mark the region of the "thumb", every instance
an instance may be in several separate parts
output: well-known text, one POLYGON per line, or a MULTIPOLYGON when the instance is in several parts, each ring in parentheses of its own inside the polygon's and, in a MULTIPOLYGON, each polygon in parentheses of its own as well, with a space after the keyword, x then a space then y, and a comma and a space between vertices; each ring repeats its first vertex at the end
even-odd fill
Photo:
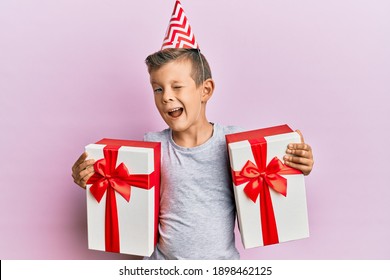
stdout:
POLYGON ((300 130, 299 131, 298 129, 294 131, 297 132, 300 136, 302 144, 303 143, 305 143, 304 138, 300 130))

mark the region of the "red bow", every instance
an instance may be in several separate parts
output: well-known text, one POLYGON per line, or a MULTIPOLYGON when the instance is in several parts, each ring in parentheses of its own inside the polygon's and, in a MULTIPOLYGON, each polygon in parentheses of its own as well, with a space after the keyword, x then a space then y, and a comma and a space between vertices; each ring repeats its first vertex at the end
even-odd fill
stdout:
POLYGON ((244 189, 245 194, 255 203, 261 192, 260 190, 263 185, 266 185, 271 188, 275 191, 285 196, 287 195, 287 180, 279 174, 300 174, 300 172, 285 165, 275 156, 269 163, 266 168, 262 170, 257 167, 254 163, 249 160, 247 162, 244 166, 241 171, 234 171, 234 176, 233 176, 235 185, 239 185, 248 182, 244 189))
POLYGON ((114 171, 107 167, 107 163, 106 159, 100 159, 94 164, 95 174, 87 182, 93 184, 90 189, 91 192, 98 202, 100 201, 106 191, 108 187, 112 187, 116 191, 127 201, 131 200, 130 199, 130 195, 131 187, 127 182, 126 184, 126 179, 130 177, 127 168, 122 162, 114 171))

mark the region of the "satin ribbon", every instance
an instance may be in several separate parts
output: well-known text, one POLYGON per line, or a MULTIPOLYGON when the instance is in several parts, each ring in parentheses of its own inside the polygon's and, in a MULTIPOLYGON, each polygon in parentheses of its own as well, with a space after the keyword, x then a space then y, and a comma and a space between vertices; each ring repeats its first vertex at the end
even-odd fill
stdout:
POLYGON ((280 175, 298 174, 302 174, 300 171, 285 165, 276 157, 271 160, 268 165, 266 164, 267 156, 267 147, 266 140, 264 138, 260 139, 249 140, 255 161, 255 163, 248 160, 241 171, 232 171, 233 177, 233 181, 236 186, 246 183, 248 184, 244 188, 244 192, 255 204, 260 195, 260 207, 263 241, 264 245, 269 245, 279 243, 277 228, 270 192, 270 188, 283 196, 287 196, 287 179, 280 175))
POLYGON ((119 146, 108 145, 103 148, 104 158, 96 161, 94 165, 95 174, 91 176, 87 182, 87 184, 92 184, 90 191, 97 201, 99 203, 106 192, 105 226, 105 247, 106 251, 119 253, 120 251, 118 215, 115 192, 119 193, 128 203, 130 200, 132 186, 144 189, 149 189, 155 185, 152 179, 155 178, 154 171, 151 175, 141 174, 130 174, 125 164, 123 163, 116 167, 119 146))

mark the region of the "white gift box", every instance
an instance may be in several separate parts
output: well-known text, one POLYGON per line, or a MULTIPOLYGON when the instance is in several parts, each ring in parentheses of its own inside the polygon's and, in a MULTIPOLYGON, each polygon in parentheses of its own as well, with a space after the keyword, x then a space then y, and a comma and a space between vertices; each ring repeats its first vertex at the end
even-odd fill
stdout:
MULTIPOLYGON (((144 256, 150 256, 153 252, 157 241, 158 227, 159 201, 160 157, 161 147, 161 143, 107 139, 103 139, 95 144, 86 145, 85 149, 88 154, 88 159, 105 159, 104 149, 116 149, 117 157, 115 165, 115 169, 124 164, 131 176, 136 176, 140 175, 143 179, 143 185, 140 183, 128 183, 130 191, 130 199, 128 201, 116 191, 114 192, 117 218, 117 234, 116 241, 118 249, 111 249, 107 244, 106 235, 109 236, 107 231, 106 212, 106 208, 113 203, 106 201, 108 193, 110 187, 105 191, 99 202, 91 192, 91 188, 94 184, 87 184, 86 188, 87 204, 88 242, 89 249, 144 256)), ((110 180, 115 176, 107 175, 110 180)), ((108 178, 101 178, 103 181, 108 178)))
MULTIPOLYGON (((301 172, 300 174, 278 174, 287 180, 287 191, 286 196, 268 187, 270 196, 272 202, 273 214, 265 213, 260 213, 265 209, 260 207, 260 202, 264 197, 259 196, 254 203, 243 190, 249 182, 233 184, 238 217, 239 227, 242 241, 245 248, 250 248, 294 240, 309 237, 309 231, 304 177, 301 172), (267 236, 268 226, 265 220, 262 222, 261 214, 271 217, 276 223, 276 240, 269 243, 265 242, 264 231, 267 236)), ((253 145, 263 145, 262 148, 266 155, 266 165, 269 166, 269 163, 276 157, 282 162, 289 143, 300 143, 300 137, 298 133, 294 132, 286 125, 227 135, 226 137, 233 177, 244 169, 248 162, 257 163, 254 154, 253 145)))

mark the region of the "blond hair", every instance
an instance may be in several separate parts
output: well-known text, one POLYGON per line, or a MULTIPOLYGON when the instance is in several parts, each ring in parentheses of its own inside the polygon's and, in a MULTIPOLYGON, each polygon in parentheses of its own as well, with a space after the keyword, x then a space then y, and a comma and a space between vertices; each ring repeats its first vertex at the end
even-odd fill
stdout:
POLYGON ((170 62, 175 61, 189 60, 191 62, 192 66, 191 76, 194 81, 197 87, 201 85, 206 79, 212 78, 211 71, 210 67, 204 55, 197 49, 172 48, 168 48, 157 52, 150 55, 146 58, 145 62, 147 66, 149 74, 154 71, 159 69, 163 66, 170 62))

